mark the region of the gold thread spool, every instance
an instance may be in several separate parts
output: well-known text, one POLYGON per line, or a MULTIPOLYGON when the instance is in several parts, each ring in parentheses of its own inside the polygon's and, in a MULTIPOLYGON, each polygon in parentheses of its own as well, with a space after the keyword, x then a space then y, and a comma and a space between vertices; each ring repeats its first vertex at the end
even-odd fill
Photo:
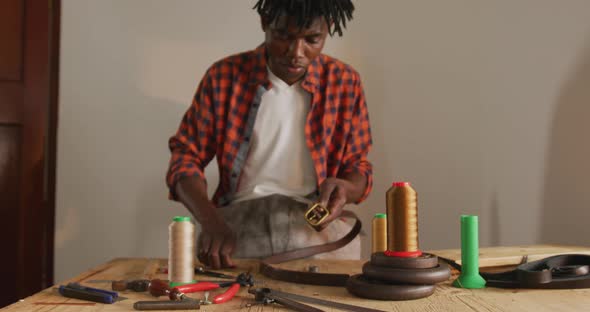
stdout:
POLYGON ((178 216, 173 218, 173 222, 169 226, 169 247, 168 270, 168 278, 172 287, 180 285, 194 282, 195 244, 195 225, 191 222, 190 217, 180 217, 178 216))
POLYGON ((420 256, 422 254, 418 247, 418 232, 417 195, 416 191, 412 188, 408 182, 394 182, 386 194, 387 210, 387 236, 388 246, 385 254, 389 256, 408 257, 420 256))
POLYGON ((387 249, 387 223, 386 214, 379 213, 374 216, 372 223, 372 253, 383 252, 387 249))

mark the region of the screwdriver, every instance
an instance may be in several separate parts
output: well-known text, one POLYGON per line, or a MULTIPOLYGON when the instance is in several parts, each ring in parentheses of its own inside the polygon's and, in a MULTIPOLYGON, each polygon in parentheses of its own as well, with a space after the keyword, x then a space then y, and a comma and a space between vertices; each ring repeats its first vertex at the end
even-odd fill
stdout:
POLYGON ((131 290, 137 292, 143 292, 148 290, 150 284, 150 280, 144 279, 138 279, 136 280, 89 280, 83 282, 90 283, 111 283, 112 290, 116 291, 120 291, 131 290))
POLYGON ((151 281, 146 279, 143 279, 139 280, 133 280, 129 281, 125 280, 112 281, 112 290, 118 291, 131 290, 135 291, 136 292, 140 292, 147 291, 151 282, 149 282, 151 281))

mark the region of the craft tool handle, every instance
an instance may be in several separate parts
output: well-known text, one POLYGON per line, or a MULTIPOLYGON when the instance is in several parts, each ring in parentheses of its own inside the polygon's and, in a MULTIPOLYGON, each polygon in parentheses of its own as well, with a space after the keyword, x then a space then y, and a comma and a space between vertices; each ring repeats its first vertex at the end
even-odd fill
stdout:
POLYGON ((214 297, 213 302, 213 303, 218 304, 223 303, 232 299, 239 290, 241 285, 238 283, 236 283, 229 287, 227 291, 214 297))
POLYGON ((135 302, 133 306, 135 310, 147 311, 148 310, 196 310, 200 309, 200 305, 198 301, 191 300, 175 301, 171 301, 165 300, 167 301, 141 301, 135 302))
POLYGON ((197 282, 199 283, 189 284, 173 287, 182 293, 191 293, 201 291, 211 290, 216 289, 221 287, 218 283, 208 282, 197 282))
POLYGON ((63 285, 59 287, 59 293, 65 297, 83 300, 102 303, 111 304, 115 302, 115 298, 107 294, 96 292, 92 292, 79 289, 71 288, 63 285))

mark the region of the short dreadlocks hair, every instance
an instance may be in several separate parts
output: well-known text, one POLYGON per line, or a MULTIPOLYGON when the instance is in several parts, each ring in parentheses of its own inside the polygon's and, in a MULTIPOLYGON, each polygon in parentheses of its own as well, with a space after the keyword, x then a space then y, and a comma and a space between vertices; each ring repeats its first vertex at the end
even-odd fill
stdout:
POLYGON ((254 7, 262 18, 269 24, 274 23, 280 16, 285 15, 294 18, 297 26, 301 28, 310 26, 311 22, 317 17, 324 17, 329 27, 329 33, 332 37, 335 32, 342 37, 342 28, 346 28, 346 20, 351 20, 354 7, 351 0, 259 0, 254 7))

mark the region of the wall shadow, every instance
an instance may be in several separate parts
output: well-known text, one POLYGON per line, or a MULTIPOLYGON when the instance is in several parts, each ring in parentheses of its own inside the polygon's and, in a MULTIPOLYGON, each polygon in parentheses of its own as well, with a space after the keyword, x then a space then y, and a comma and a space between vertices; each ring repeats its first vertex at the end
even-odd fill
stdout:
POLYGON ((554 115, 547 154, 547 164, 546 168, 543 204, 541 215, 539 242, 544 243, 586 245, 590 244, 588 221, 590 217, 590 143, 587 136, 590 131, 590 123, 588 119, 590 115, 590 41, 589 41, 571 78, 564 86, 558 100, 554 115))

